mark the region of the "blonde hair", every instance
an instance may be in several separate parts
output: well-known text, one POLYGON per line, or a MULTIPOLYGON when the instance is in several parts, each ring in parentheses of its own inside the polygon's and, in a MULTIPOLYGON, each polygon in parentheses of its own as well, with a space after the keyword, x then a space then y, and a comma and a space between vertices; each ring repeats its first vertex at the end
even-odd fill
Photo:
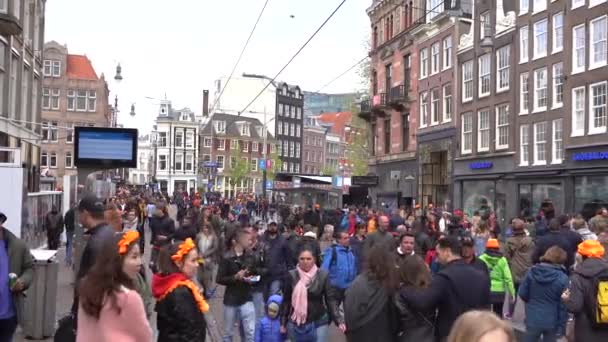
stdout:
POLYGON ((470 311, 461 315, 454 324, 448 337, 447 342, 477 342, 487 333, 497 330, 502 330, 507 336, 509 342, 517 342, 512 327, 507 323, 506 323, 493 313, 489 311, 470 311))

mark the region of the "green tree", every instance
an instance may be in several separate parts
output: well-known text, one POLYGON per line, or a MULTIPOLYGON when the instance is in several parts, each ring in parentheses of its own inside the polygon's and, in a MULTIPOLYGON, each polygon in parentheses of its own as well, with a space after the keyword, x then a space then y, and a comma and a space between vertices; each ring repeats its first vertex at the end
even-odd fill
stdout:
POLYGON ((231 158, 235 158, 235 162, 231 165, 228 175, 231 179, 232 185, 237 184, 237 185, 250 174, 250 166, 247 160, 243 158, 241 152, 240 148, 233 153, 232 152, 231 158))
POLYGON ((332 176, 332 177, 336 174, 337 170, 334 168, 330 166, 324 166, 322 170, 321 171, 321 175, 326 176, 332 176))
POLYGON ((353 103, 351 110, 353 114, 351 124, 353 134, 351 136, 351 143, 346 144, 346 152, 347 158, 353 166, 352 169, 353 170, 352 175, 357 176, 362 176, 367 174, 369 170, 368 162, 369 156, 369 148, 368 143, 370 135, 368 124, 358 116, 359 110, 358 105, 353 103))

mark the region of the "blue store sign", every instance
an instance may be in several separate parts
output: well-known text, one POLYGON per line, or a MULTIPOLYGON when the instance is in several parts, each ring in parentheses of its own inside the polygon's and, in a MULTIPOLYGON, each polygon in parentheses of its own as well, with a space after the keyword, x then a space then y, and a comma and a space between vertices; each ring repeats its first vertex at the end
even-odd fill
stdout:
POLYGON ((608 160, 608 151, 603 151, 605 152, 584 152, 574 153, 572 156, 573 161, 583 161, 604 160, 608 160))
POLYGON ((469 164, 469 167, 474 170, 481 169, 489 169, 493 167, 493 162, 489 162, 486 161, 482 162, 473 162, 469 164))

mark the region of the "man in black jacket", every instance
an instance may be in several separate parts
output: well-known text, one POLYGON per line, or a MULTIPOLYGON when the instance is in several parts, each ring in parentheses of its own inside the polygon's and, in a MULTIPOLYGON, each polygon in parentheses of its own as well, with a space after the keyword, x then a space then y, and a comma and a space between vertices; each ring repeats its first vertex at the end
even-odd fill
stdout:
POLYGON ((156 211, 150 220, 151 240, 152 250, 150 260, 150 268, 155 273, 158 271, 156 266, 159 252, 162 247, 170 244, 176 230, 174 220, 169 217, 166 203, 162 202, 156 204, 156 211))
MULTIPOLYGON (((578 243, 582 242, 582 239, 579 234, 578 238, 566 234, 562 229, 558 219, 552 219, 549 223, 549 232, 537 239, 535 249, 532 256, 532 262, 535 264, 540 263, 540 258, 551 246, 558 246, 567 252, 566 268, 569 271, 575 261, 575 254, 577 249, 578 243)), ((579 233, 571 232, 577 235, 579 233)))
POLYGON ((85 229, 84 233, 86 244, 83 251, 76 277, 76 282, 83 278, 94 264, 99 253, 105 242, 113 239, 114 231, 105 221, 104 216, 105 207, 102 201, 93 195, 88 195, 81 200, 78 206, 78 216, 79 222, 85 229))
POLYGON ((430 310, 437 309, 438 313, 435 324, 435 335, 438 342, 446 339, 454 322, 464 312, 477 309, 486 310, 490 308, 490 281, 487 274, 467 264, 461 257, 461 243, 457 238, 447 237, 439 240, 437 247, 438 261, 445 266, 434 277, 430 288, 424 289, 407 288, 401 291, 401 296, 413 309, 423 312, 430 310))
POLYGON ((282 287, 282 281, 287 274, 287 271, 294 267, 294 258, 292 254, 285 238, 279 233, 277 224, 275 222, 271 222, 264 234, 264 239, 263 237, 265 259, 268 272, 267 288, 266 298, 278 293, 282 287))
POLYGON ((65 260, 67 265, 70 266, 72 265, 73 240, 75 228, 75 205, 74 202, 66 213, 64 217, 64 221, 66 236, 66 258, 65 260))

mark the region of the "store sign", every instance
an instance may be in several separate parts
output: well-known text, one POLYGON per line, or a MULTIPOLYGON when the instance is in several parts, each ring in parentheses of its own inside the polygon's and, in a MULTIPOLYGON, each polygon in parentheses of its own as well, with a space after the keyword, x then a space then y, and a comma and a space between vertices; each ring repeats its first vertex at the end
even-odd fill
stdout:
POLYGON ((582 152, 578 153, 574 153, 572 157, 573 161, 583 161, 604 160, 608 160, 608 152, 582 152))
POLYGON ((489 169, 493 167, 493 162, 473 162, 469 164, 469 167, 474 170, 481 169, 489 169))
POLYGON ((374 186, 378 185, 379 180, 379 176, 353 176, 352 179, 352 185, 363 186, 374 186))

